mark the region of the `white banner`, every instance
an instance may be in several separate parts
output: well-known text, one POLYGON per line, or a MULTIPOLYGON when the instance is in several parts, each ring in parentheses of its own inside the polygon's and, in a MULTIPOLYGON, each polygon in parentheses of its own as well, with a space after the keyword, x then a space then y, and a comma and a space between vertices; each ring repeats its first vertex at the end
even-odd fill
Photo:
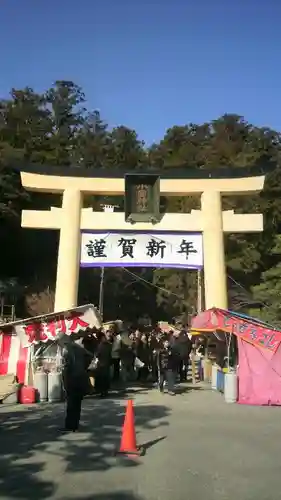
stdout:
POLYGON ((88 328, 101 328, 102 322, 98 310, 91 304, 82 306, 66 311, 55 313, 51 313, 46 315, 27 319, 13 323, 11 323, 15 332, 19 337, 23 348, 41 342, 54 341, 59 333, 64 333, 67 335, 84 331, 88 328))
POLYGON ((167 267, 197 269, 203 267, 202 235, 197 233, 142 233, 126 232, 122 233, 110 232, 101 233, 99 232, 92 232, 90 233, 82 233, 81 246, 81 266, 84 267, 152 267, 167 267))

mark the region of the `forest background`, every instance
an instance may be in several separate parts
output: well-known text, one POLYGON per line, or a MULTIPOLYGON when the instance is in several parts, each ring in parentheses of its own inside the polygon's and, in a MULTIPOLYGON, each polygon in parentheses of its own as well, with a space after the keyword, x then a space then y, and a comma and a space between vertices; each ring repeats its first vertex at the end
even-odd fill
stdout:
MULTIPOLYGON (((117 169, 121 167, 127 170, 152 167, 160 171, 166 168, 179 167, 190 169, 245 167, 274 165, 266 179, 265 189, 259 196, 223 198, 223 209, 235 208, 237 213, 251 213, 260 212, 264 214, 264 231, 260 234, 236 234, 224 235, 228 275, 229 307, 238 311, 253 314, 276 325, 281 324, 281 196, 281 133, 266 127, 262 128, 249 123, 242 116, 226 114, 208 123, 196 124, 178 125, 171 125, 159 143, 148 146, 139 138, 137 132, 122 125, 112 129, 104 122, 98 111, 87 109, 86 98, 81 88, 70 81, 58 81, 42 95, 30 88, 12 89, 8 100, 0 100, 0 294, 7 309, 13 303, 18 317, 45 313, 53 310, 58 241, 58 231, 22 229, 20 223, 21 209, 48 209, 52 206, 61 206, 61 196, 27 193, 21 186, 18 168, 25 163, 46 164, 51 170, 53 166, 117 169)), ((167 319, 194 314, 197 306, 197 279, 195 271, 139 268, 135 269, 109 268, 105 270, 104 295, 104 318, 108 320, 118 318, 135 321, 138 316, 148 315, 152 320, 167 319)), ((90 303, 99 304, 100 269, 80 269, 79 304, 90 303)), ((199 198, 188 197, 165 199, 167 210, 171 212, 186 212, 199 207, 199 198)), ((116 204, 123 211, 124 201, 122 197, 107 198, 92 196, 84 198, 84 206, 91 206, 96 210, 102 210, 103 203, 116 204)))

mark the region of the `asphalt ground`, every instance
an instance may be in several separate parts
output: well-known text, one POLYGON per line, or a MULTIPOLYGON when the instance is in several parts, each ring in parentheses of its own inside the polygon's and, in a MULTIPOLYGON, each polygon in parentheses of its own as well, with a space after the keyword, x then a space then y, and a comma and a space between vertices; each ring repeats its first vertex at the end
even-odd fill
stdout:
POLYGON ((45 404, 27 407, 21 405, 0 407, 0 499, 122 500, 281 500, 280 434, 281 409, 277 407, 252 407, 225 403, 223 397, 202 386, 183 385, 176 396, 162 395, 156 390, 137 387, 126 392, 114 393, 107 399, 86 398, 83 404, 81 429, 79 433, 63 435, 57 429, 63 424, 64 404, 45 404), (139 458, 115 456, 114 451, 118 449, 127 398, 134 399, 135 416, 138 444, 144 446, 145 454, 139 458))

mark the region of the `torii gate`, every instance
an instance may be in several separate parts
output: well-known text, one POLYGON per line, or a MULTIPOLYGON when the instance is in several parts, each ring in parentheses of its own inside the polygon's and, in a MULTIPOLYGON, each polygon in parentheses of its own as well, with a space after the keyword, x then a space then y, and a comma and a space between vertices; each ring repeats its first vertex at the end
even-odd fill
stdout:
MULTIPOLYGON (((201 210, 192 210, 189 214, 177 213, 166 213, 158 224, 144 223, 134 223, 134 231, 176 231, 203 232, 203 241, 205 300, 206 308, 216 307, 227 309, 227 285, 224 246, 224 233, 262 232, 263 228, 263 214, 235 214, 233 210, 222 211, 221 196, 240 195, 248 195, 263 190, 265 175, 246 174, 246 170, 240 169, 201 170, 196 172, 184 169, 179 173, 172 169, 160 173, 160 191, 162 196, 201 196, 201 210)), ((62 193, 62 208, 51 207, 48 211, 22 210, 22 227, 31 228, 60 230, 55 298, 55 311, 60 311, 77 306, 81 242, 81 230, 110 230, 121 231, 128 230, 130 224, 125 222, 124 213, 116 212, 95 212, 90 208, 82 208, 83 194, 110 195, 124 195, 125 187, 124 174, 95 169, 84 170, 79 168, 41 167, 31 165, 21 171, 21 181, 24 188, 31 191, 50 193, 62 193)))

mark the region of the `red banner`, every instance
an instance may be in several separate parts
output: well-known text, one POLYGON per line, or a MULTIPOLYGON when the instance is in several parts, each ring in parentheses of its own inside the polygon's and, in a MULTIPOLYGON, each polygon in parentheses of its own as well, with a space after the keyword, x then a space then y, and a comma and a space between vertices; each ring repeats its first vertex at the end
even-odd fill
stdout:
POLYGON ((202 331, 208 331, 221 330, 235 335, 254 345, 268 349, 273 352, 275 352, 279 346, 281 341, 281 332, 271 328, 267 328, 266 325, 260 323, 253 318, 248 318, 233 314, 231 312, 214 308, 203 312, 196 316, 192 321, 192 329, 202 331))
POLYGON ((222 315, 222 329, 229 332, 234 334, 243 339, 251 343, 270 350, 275 352, 280 344, 281 340, 281 333, 272 329, 262 326, 257 323, 252 323, 244 319, 233 316, 222 315))

